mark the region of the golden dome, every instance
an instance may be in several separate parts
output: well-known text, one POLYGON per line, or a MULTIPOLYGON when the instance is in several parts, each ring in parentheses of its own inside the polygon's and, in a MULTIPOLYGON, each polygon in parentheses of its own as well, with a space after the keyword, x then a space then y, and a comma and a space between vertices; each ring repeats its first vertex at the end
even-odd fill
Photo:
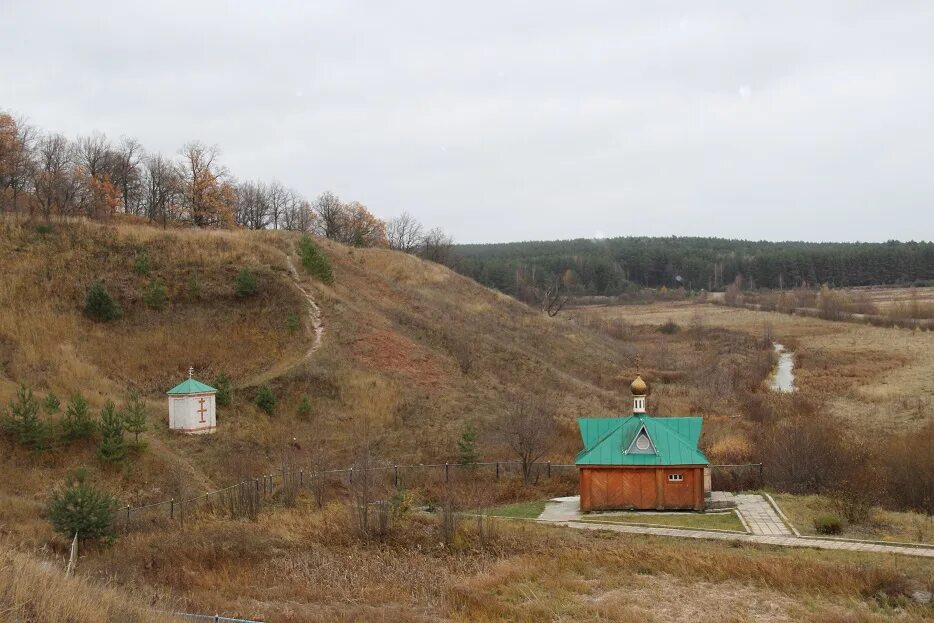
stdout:
POLYGON ((632 394, 635 396, 642 396, 646 395, 647 391, 647 385, 640 375, 637 374, 636 378, 633 381, 630 386, 632 394))

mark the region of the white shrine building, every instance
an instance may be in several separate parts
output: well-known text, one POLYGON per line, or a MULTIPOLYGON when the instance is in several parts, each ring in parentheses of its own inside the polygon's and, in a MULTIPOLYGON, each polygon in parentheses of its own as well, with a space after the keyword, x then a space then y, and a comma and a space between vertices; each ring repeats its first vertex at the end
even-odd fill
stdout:
POLYGON ((169 429, 191 434, 212 433, 216 431, 216 404, 215 399, 216 389, 192 378, 193 370, 189 369, 189 378, 168 390, 169 422, 169 429))

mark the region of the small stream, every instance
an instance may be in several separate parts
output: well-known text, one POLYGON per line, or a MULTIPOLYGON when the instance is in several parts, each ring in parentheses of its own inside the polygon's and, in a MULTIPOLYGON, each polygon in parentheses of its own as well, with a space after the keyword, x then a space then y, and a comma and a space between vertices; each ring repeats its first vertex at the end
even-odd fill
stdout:
POLYGON ((796 391, 793 372, 794 364, 794 354, 786 350, 782 344, 775 342, 774 349, 779 356, 779 360, 771 381, 770 388, 774 391, 786 393, 790 393, 796 391))

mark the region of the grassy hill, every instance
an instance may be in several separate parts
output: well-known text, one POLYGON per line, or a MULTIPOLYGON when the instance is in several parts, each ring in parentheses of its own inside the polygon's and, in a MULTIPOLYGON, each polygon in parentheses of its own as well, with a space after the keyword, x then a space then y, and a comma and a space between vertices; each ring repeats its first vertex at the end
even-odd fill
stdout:
MULTIPOLYGON (((33 388, 41 400, 52 391, 64 401, 80 391, 95 410, 135 389, 147 400, 149 431, 142 435, 147 447, 120 466, 104 466, 96 459, 94 443, 55 441, 52 450, 36 453, 0 436, 0 545, 12 551, 0 563, 0 608, 29 607, 38 620, 56 620, 61 602, 17 602, 23 584, 8 571, 21 563, 37 574, 59 569, 68 543, 54 533, 44 513, 50 492, 73 469, 87 466, 94 481, 133 506, 196 494, 280 468, 285 462, 347 466, 368 439, 375 461, 413 463, 456 461, 458 440, 467 421, 477 427, 482 458, 505 458, 509 451, 497 424, 516 401, 534 394, 555 404, 560 432, 547 458, 569 462, 579 446, 573 418, 629 411, 628 383, 638 354, 653 389, 649 409, 661 415, 696 413, 706 416, 704 447, 709 451, 733 447, 744 395, 759 386, 770 368, 770 349, 756 336, 719 327, 659 327, 569 315, 550 318, 436 264, 389 250, 353 248, 324 240, 314 240, 333 266, 334 282, 327 286, 303 271, 297 252, 299 236, 284 232, 163 230, 127 223, 109 225, 69 222, 40 225, 0 219, 0 404, 7 405, 21 383, 33 388), (232 403, 218 410, 219 431, 209 436, 182 436, 167 431, 165 391, 184 377, 188 365, 208 384, 222 373, 232 379, 232 403), (83 314, 87 288, 98 278, 123 311, 119 318, 102 324, 83 314), (277 400, 271 415, 254 404, 260 387, 267 384, 277 400), (243 268, 256 277, 255 294, 237 293, 237 279, 243 268), (146 301, 155 281, 165 289, 165 304, 155 308, 146 301), (303 397, 311 409, 299 413, 303 397)), ((77 582, 61 589, 104 595, 96 602, 75 602, 75 620, 147 620, 138 601, 200 612, 222 611, 272 620, 483 620, 560 617, 612 621, 616 610, 629 616, 645 610, 618 590, 637 581, 650 602, 674 589, 685 594, 702 589, 711 612, 727 606, 741 582, 746 598, 774 601, 784 616, 800 619, 799 592, 809 594, 811 621, 872 611, 878 599, 904 603, 905 591, 920 585, 929 569, 914 562, 898 567, 859 556, 826 563, 807 553, 780 553, 711 544, 684 544, 653 540, 636 546, 602 534, 569 535, 546 529, 498 526, 490 532, 466 524, 447 537, 431 517, 405 510, 413 500, 396 504, 390 534, 375 542, 360 542, 346 500, 356 492, 338 487, 323 510, 307 497, 270 504, 254 522, 205 513, 186 522, 154 523, 120 536, 115 545, 84 547, 77 582), (823 577, 811 586, 796 580, 802 565, 823 577), (728 566, 714 570, 706 560, 728 560, 728 566), (621 568, 620 548, 633 553, 621 568)), ((508 482, 494 492, 482 481, 468 494, 492 502, 520 499, 522 488, 508 482)), ((924 616, 912 605, 908 621, 924 616)))

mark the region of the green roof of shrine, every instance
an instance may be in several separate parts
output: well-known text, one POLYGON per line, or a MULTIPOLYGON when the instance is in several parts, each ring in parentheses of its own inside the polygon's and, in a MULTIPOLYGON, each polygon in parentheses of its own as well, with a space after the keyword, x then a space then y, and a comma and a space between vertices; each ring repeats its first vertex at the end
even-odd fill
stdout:
POLYGON ((584 447, 575 460, 576 465, 658 466, 663 465, 709 465, 709 460, 698 448, 703 417, 655 417, 647 415, 634 415, 627 417, 597 418, 579 418, 578 422, 584 447), (650 441, 649 449, 634 451, 634 441, 643 428, 650 441))
POLYGON ((206 393, 216 393, 217 389, 203 383, 193 378, 189 378, 175 386, 167 392, 170 395, 182 395, 206 393))

